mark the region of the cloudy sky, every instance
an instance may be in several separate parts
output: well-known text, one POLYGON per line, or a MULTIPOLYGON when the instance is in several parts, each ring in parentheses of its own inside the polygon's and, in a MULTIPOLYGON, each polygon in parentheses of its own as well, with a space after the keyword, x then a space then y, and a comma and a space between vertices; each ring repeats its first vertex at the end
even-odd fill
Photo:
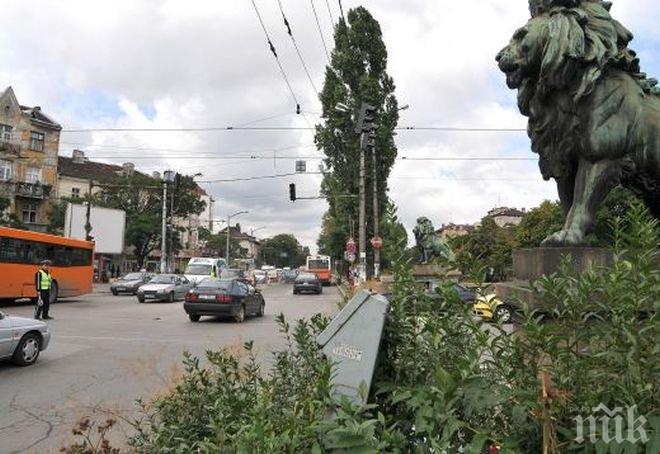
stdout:
MULTIPOLYGON (((0 87, 13 85, 21 104, 39 105, 67 129, 106 128, 200 128, 248 125, 306 127, 305 119, 295 113, 295 108, 266 42, 250 0, 79 0, 28 2, 21 0, 2 0, 3 25, 0 29, 0 87)), ((389 71, 396 83, 399 103, 411 105, 401 116, 400 126, 437 126, 525 128, 525 120, 515 108, 515 93, 507 90, 493 57, 528 17, 527 0, 342 0, 345 9, 362 4, 380 21, 389 54, 389 71)), ((183 173, 203 173, 202 184, 217 200, 215 217, 221 218, 240 209, 250 211, 239 220, 247 229, 265 227, 257 233, 262 237, 282 232, 294 233, 307 245, 314 246, 326 206, 322 201, 288 202, 288 183, 297 182, 299 196, 316 196, 321 181, 315 174, 235 183, 213 181, 293 172, 296 157, 303 157, 312 172, 319 165, 321 153, 315 149, 311 131, 282 131, 128 132, 62 133, 61 155, 70 155, 73 148, 84 149, 91 159, 120 163, 132 160, 143 172, 171 168, 183 173)), ((401 131, 397 139, 400 158, 392 174, 390 195, 409 229, 420 215, 428 216, 437 226, 449 222, 476 222, 493 206, 533 207, 545 199, 556 199, 554 185, 540 180, 535 161, 428 161, 419 158, 514 157, 533 158, 525 132, 453 133, 434 131, 401 131)), ((614 0, 612 14, 637 35, 632 46, 641 55, 643 71, 660 77, 660 12, 654 0, 614 0)), ((295 92, 310 123, 317 121, 321 106, 284 29, 276 0, 255 0, 295 92)), ((321 86, 327 61, 310 0, 280 0, 316 85, 321 86)), ((339 15, 338 0, 313 0, 325 41, 332 46, 332 23, 339 15)))

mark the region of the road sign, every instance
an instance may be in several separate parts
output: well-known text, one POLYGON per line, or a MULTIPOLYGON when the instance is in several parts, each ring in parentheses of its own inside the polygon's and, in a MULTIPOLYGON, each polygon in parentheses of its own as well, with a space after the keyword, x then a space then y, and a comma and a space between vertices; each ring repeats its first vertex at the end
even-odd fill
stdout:
POLYGON ((383 241, 381 237, 377 236, 375 236, 375 237, 371 239, 371 244, 375 249, 379 249, 382 248, 383 244, 383 241))
POLYGON ((353 238, 349 238, 349 239, 347 242, 346 249, 348 253, 355 255, 356 251, 356 244, 353 238))

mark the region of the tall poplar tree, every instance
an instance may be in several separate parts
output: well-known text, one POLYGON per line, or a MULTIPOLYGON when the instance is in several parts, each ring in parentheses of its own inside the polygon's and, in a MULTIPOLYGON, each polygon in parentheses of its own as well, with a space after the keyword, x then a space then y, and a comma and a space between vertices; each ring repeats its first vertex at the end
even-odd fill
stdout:
MULTIPOLYGON (((398 104, 394 94, 395 86, 393 79, 387 74, 387 53, 379 24, 365 7, 358 7, 349 11, 345 20, 341 18, 335 29, 334 36, 335 45, 330 64, 327 68, 323 90, 321 94, 323 124, 316 127, 315 143, 326 156, 324 160, 325 173, 321 191, 329 204, 329 209, 324 218, 322 232, 318 242, 320 251, 337 258, 342 257, 345 242, 350 233, 350 225, 354 226, 354 235, 357 235, 359 200, 355 197, 358 193, 359 183, 359 137, 355 132, 356 111, 364 101, 376 107, 377 112, 375 120, 376 130, 375 150, 377 161, 379 216, 382 220, 388 201, 388 178, 397 154, 394 138, 394 130, 398 121, 398 104)), ((367 224, 369 237, 373 234, 373 219, 372 204, 373 188, 372 177, 373 171, 371 155, 367 154, 366 159, 367 181, 367 224)))

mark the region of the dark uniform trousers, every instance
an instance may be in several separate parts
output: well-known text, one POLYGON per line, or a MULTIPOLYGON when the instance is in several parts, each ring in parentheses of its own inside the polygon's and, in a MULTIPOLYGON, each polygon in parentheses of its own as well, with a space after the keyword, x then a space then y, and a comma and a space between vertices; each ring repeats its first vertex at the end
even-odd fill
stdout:
POLYGON ((49 316, 50 295, 50 289, 41 289, 41 285, 40 272, 38 271, 35 277, 38 296, 35 308, 35 318, 41 318, 49 316), (41 301, 42 305, 39 305, 39 296, 41 301))

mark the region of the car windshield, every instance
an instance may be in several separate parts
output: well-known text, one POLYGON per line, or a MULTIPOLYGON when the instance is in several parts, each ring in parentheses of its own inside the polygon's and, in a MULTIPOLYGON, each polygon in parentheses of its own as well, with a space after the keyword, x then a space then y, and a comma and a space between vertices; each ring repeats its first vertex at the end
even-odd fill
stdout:
POLYGON ((175 276, 169 275, 158 275, 153 278, 150 281, 151 284, 170 284, 174 282, 175 278, 175 276))
POLYGON ((121 280, 131 281, 134 280, 139 280, 142 278, 142 274, 140 273, 129 273, 122 277, 121 280))
POLYGON ((233 281, 226 279, 219 280, 217 279, 205 279, 197 286, 197 291, 203 291, 204 289, 215 290, 224 290, 228 291, 231 287, 233 281))
POLYGON ((313 281, 317 280, 317 277, 313 274, 303 274, 299 276, 296 279, 297 282, 306 282, 313 281))
POLYGON ((186 269, 184 274, 195 275, 210 275, 212 270, 212 265, 208 264, 189 264, 186 269))
POLYGON ((326 260, 309 260, 308 264, 308 268, 311 269, 328 269, 329 267, 329 262, 326 260))

